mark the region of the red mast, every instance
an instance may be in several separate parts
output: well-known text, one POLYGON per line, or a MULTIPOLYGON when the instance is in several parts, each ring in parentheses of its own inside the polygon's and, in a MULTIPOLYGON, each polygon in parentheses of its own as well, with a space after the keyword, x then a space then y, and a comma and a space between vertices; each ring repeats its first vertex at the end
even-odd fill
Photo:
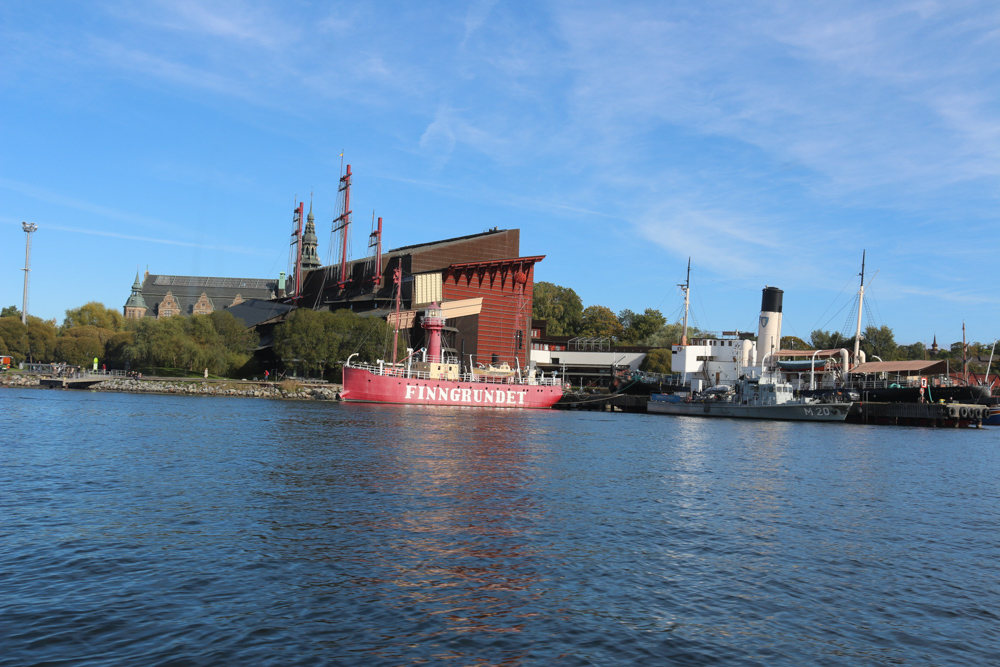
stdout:
POLYGON ((341 252, 340 273, 338 287, 342 289, 348 282, 347 274, 348 235, 349 231, 351 211, 350 206, 351 166, 349 163, 346 167, 346 173, 341 177, 339 190, 342 194, 343 200, 342 214, 334 220, 334 231, 339 230, 341 243, 340 254, 341 252))

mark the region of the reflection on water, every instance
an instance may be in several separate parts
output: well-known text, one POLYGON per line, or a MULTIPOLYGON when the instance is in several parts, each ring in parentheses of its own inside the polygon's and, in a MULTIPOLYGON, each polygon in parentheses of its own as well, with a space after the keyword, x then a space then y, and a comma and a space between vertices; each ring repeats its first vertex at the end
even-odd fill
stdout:
POLYGON ((0 665, 68 661, 73 664, 401 664, 451 661, 457 664, 992 664, 998 659, 997 520, 1000 498, 995 431, 972 432, 576 413, 359 405, 3 390, 0 399, 4 413, 29 427, 10 433, 0 453, 0 665))

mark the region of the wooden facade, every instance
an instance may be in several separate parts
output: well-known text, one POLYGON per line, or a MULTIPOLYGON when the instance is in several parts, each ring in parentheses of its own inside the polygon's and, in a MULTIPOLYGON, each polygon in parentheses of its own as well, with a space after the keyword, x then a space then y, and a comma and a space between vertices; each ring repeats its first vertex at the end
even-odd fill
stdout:
POLYGON ((475 337, 475 352, 478 363, 505 362, 527 369, 529 361, 534 264, 544 256, 534 256, 452 264, 443 271, 443 291, 445 300, 458 300, 482 297, 482 309, 477 318, 475 337))

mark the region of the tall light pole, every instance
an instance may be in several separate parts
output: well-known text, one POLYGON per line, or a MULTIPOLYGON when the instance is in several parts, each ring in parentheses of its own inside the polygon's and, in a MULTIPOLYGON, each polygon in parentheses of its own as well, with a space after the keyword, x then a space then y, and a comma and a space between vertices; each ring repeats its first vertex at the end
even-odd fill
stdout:
POLYGON ((24 289, 22 311, 22 323, 26 325, 28 314, 28 302, 29 284, 30 260, 31 234, 37 230, 37 225, 33 223, 22 222, 22 228, 26 235, 26 253, 25 266, 23 270, 25 272, 24 281, 24 289))

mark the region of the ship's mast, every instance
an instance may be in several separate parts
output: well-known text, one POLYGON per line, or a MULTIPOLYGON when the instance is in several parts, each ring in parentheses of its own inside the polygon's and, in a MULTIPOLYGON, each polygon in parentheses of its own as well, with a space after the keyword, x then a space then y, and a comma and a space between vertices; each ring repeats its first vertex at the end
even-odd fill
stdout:
MULTIPOLYGON (((395 307, 395 320, 393 344, 392 357, 394 367, 397 361, 398 335, 400 324, 401 292, 401 286, 402 280, 401 273, 401 264, 397 264, 393 274, 396 292, 395 307)), ((397 262, 401 262, 401 258, 397 258, 397 262)))
POLYGON ((378 217, 377 224, 377 229, 372 232, 369 237, 369 248, 374 248, 374 272, 371 279, 376 289, 381 284, 382 272, 382 229, 383 221, 382 217, 378 217))
POLYGON ((687 346, 688 317, 689 309, 689 292, 690 272, 691 260, 689 256, 686 279, 685 283, 677 286, 681 287, 684 293, 684 314, 682 332, 680 344, 683 346, 687 346))
POLYGON ((341 177, 339 190, 342 195, 342 213, 334 221, 333 232, 340 231, 340 273, 338 287, 343 288, 348 282, 347 273, 348 242, 349 228, 351 223, 350 190, 352 173, 350 164, 347 164, 345 174, 341 177))
POLYGON ((967 386, 968 384, 968 363, 967 352, 966 333, 966 329, 964 319, 962 325, 963 333, 963 380, 967 386))
POLYGON ((293 225, 292 240, 290 244, 295 246, 295 257, 293 266, 291 272, 294 277, 294 282, 295 288, 293 296, 293 303, 297 303, 302 290, 301 279, 302 255, 303 222, 304 216, 304 202, 300 202, 298 207, 293 211, 293 225))
POLYGON ((861 276, 858 301, 857 325, 854 348, 854 364, 858 365, 861 332, 862 312, 864 293, 864 289, 865 251, 863 250, 862 266, 860 276, 861 276))

